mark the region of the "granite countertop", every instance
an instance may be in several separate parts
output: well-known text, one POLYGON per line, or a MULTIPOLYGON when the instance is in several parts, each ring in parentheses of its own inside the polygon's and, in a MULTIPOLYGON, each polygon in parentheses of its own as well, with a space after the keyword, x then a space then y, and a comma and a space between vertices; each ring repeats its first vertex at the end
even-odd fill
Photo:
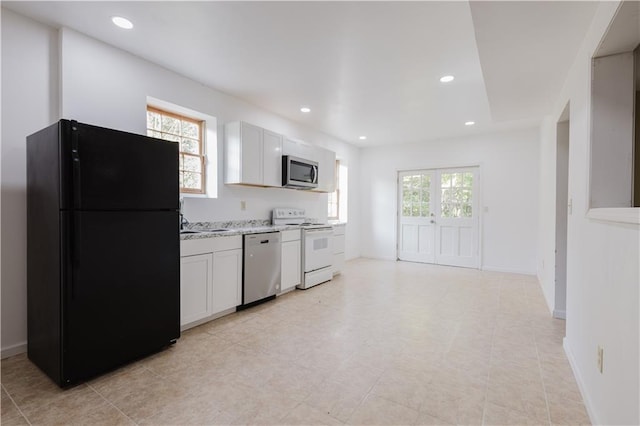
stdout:
POLYGON ((293 229, 300 229, 301 226, 287 225, 285 226, 265 226, 259 227, 237 228, 230 228, 223 230, 197 230, 197 233, 192 233, 180 234, 180 240, 186 240, 221 237, 250 234, 272 232, 276 232, 293 229))
POLYGON ((300 229, 299 225, 283 225, 277 226, 271 225, 270 220, 249 220, 245 221, 208 222, 199 222, 191 223, 185 227, 188 230, 198 231, 191 233, 180 234, 180 240, 187 240, 222 237, 249 234, 269 232, 277 232, 287 230, 300 229))

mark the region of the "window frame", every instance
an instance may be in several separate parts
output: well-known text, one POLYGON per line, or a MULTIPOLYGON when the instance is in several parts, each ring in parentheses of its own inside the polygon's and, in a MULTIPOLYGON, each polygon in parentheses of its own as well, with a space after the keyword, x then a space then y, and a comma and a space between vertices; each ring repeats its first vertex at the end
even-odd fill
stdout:
MULTIPOLYGON (((199 158, 200 162, 201 176, 201 184, 199 189, 187 188, 180 186, 179 193, 206 195, 206 145, 204 139, 204 135, 206 132, 205 126, 206 124, 205 120, 193 118, 183 114, 177 113, 160 108, 148 104, 146 111, 155 113, 177 119, 181 121, 191 122, 198 126, 198 143, 200 155, 182 151, 180 142, 176 141, 170 141, 178 143, 179 149, 179 154, 184 160, 184 156, 199 158)), ((147 128, 147 133, 150 131, 169 134, 183 138, 182 134, 178 135, 153 129, 147 128)), ((180 174, 186 171, 183 169, 178 169, 180 174)), ((166 141, 167 139, 160 138, 166 141)))

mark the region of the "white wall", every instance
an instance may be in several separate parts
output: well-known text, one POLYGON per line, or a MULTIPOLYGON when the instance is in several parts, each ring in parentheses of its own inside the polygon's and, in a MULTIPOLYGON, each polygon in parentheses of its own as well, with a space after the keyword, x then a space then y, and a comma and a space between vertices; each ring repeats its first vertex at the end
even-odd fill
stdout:
POLYGON ((58 115, 57 54, 57 32, 2 8, 2 97, 1 196, 2 200, 1 225, 1 250, 2 254, 1 277, 1 345, 4 356, 22 351, 26 342, 26 164, 25 137, 56 120, 58 115))
MULTIPOLYGON (((348 166, 350 174, 358 173, 359 149, 323 133, 309 129, 200 84, 118 49, 68 29, 61 29, 62 59, 62 79, 61 92, 62 116, 93 124, 139 133, 146 133, 146 104, 148 96, 217 117, 218 125, 218 199, 185 198, 185 215, 192 221, 212 221, 236 219, 268 219, 272 208, 282 206, 306 208, 308 216, 326 220, 327 214, 327 195, 305 191, 243 187, 223 185, 223 147, 224 123, 241 120, 335 151, 338 158, 348 166), (246 201, 246 211, 240 211, 240 200, 246 201)), ((357 236, 357 226, 348 226, 346 258, 358 257, 357 236)), ((349 200, 349 210, 356 218, 358 213, 357 197, 349 200)))
POLYGON ((482 269, 535 274, 538 183, 538 129, 522 130, 413 144, 386 146, 362 149, 360 185, 362 206, 368 206, 369 212, 363 218, 361 234, 363 256, 386 259, 396 259, 397 209, 397 172, 401 170, 480 165, 481 206, 489 211, 482 213, 483 233, 481 238, 482 269))
POLYGON ((553 313, 554 317, 559 318, 566 318, 566 281, 567 237, 568 195, 568 171, 570 131, 569 125, 569 121, 565 121, 557 123, 556 138, 556 218, 555 225, 556 229, 555 254, 555 297, 553 313))
POLYGON ((589 207, 589 175, 591 126, 590 113, 591 58, 615 13, 618 2, 604 2, 599 5, 592 25, 578 54, 551 116, 545 119, 541 131, 540 211, 538 275, 550 308, 554 307, 553 282, 555 227, 555 179, 549 178, 548 171, 555 168, 556 124, 566 104, 570 102, 569 196, 573 206, 568 222, 566 329, 565 348, 584 397, 593 424, 640 424, 639 342, 640 338, 639 291, 640 275, 638 264, 640 257, 640 235, 638 225, 622 224, 589 219, 586 214, 589 207), (604 372, 599 374, 596 361, 597 345, 604 346, 604 372))
MULTIPOLYGON (((26 162, 25 136, 62 118, 72 119, 96 125, 145 134, 147 96, 159 99, 216 117, 218 122, 218 199, 187 198, 185 202, 185 212, 190 221, 217 221, 235 219, 268 219, 271 208, 285 206, 306 208, 308 216, 326 220, 328 195, 303 191, 229 186, 222 185, 223 145, 223 124, 230 121, 243 120, 307 142, 333 150, 349 169, 349 192, 355 195, 359 170, 359 149, 327 135, 298 124, 207 87, 137 57, 68 29, 57 31, 2 8, 2 286, 2 356, 24 350, 26 341, 26 162), (240 211, 240 200, 246 201, 246 211, 240 211)), ((347 226, 346 255, 348 259, 359 256, 359 228, 354 221, 347 226)), ((358 196, 349 198, 349 219, 359 218, 360 212, 358 196)))

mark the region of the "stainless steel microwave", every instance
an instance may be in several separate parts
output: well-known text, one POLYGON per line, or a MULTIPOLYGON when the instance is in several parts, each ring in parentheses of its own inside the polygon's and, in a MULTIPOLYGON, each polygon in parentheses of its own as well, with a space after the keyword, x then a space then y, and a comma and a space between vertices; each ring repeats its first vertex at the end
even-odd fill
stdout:
POLYGON ((312 189, 318 187, 318 163, 313 161, 300 158, 288 155, 284 155, 282 158, 282 186, 287 187, 301 189, 312 189))

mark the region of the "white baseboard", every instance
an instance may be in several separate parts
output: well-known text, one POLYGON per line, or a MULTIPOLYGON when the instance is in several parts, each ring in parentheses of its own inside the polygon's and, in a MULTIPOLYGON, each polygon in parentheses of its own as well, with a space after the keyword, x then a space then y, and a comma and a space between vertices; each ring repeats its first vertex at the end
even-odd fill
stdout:
POLYGON ((18 354, 27 352, 27 341, 20 343, 12 345, 8 347, 4 348, 0 351, 0 358, 3 359, 13 356, 18 354))
POLYGON ((523 275, 536 276, 536 271, 527 270, 523 270, 507 268, 488 266, 481 266, 481 270, 485 271, 498 272, 508 273, 519 274, 523 275))
POLYGON ((554 309, 553 312, 553 317, 558 319, 562 319, 566 320, 566 311, 564 310, 558 310, 554 309))
POLYGON ((569 345, 567 338, 565 337, 563 340, 563 346, 564 350, 573 372, 575 378, 582 396, 585 407, 589 416, 592 425, 597 425, 601 424, 598 420, 593 410, 593 406, 587 393, 585 387, 584 382, 579 371, 578 367, 569 345))

